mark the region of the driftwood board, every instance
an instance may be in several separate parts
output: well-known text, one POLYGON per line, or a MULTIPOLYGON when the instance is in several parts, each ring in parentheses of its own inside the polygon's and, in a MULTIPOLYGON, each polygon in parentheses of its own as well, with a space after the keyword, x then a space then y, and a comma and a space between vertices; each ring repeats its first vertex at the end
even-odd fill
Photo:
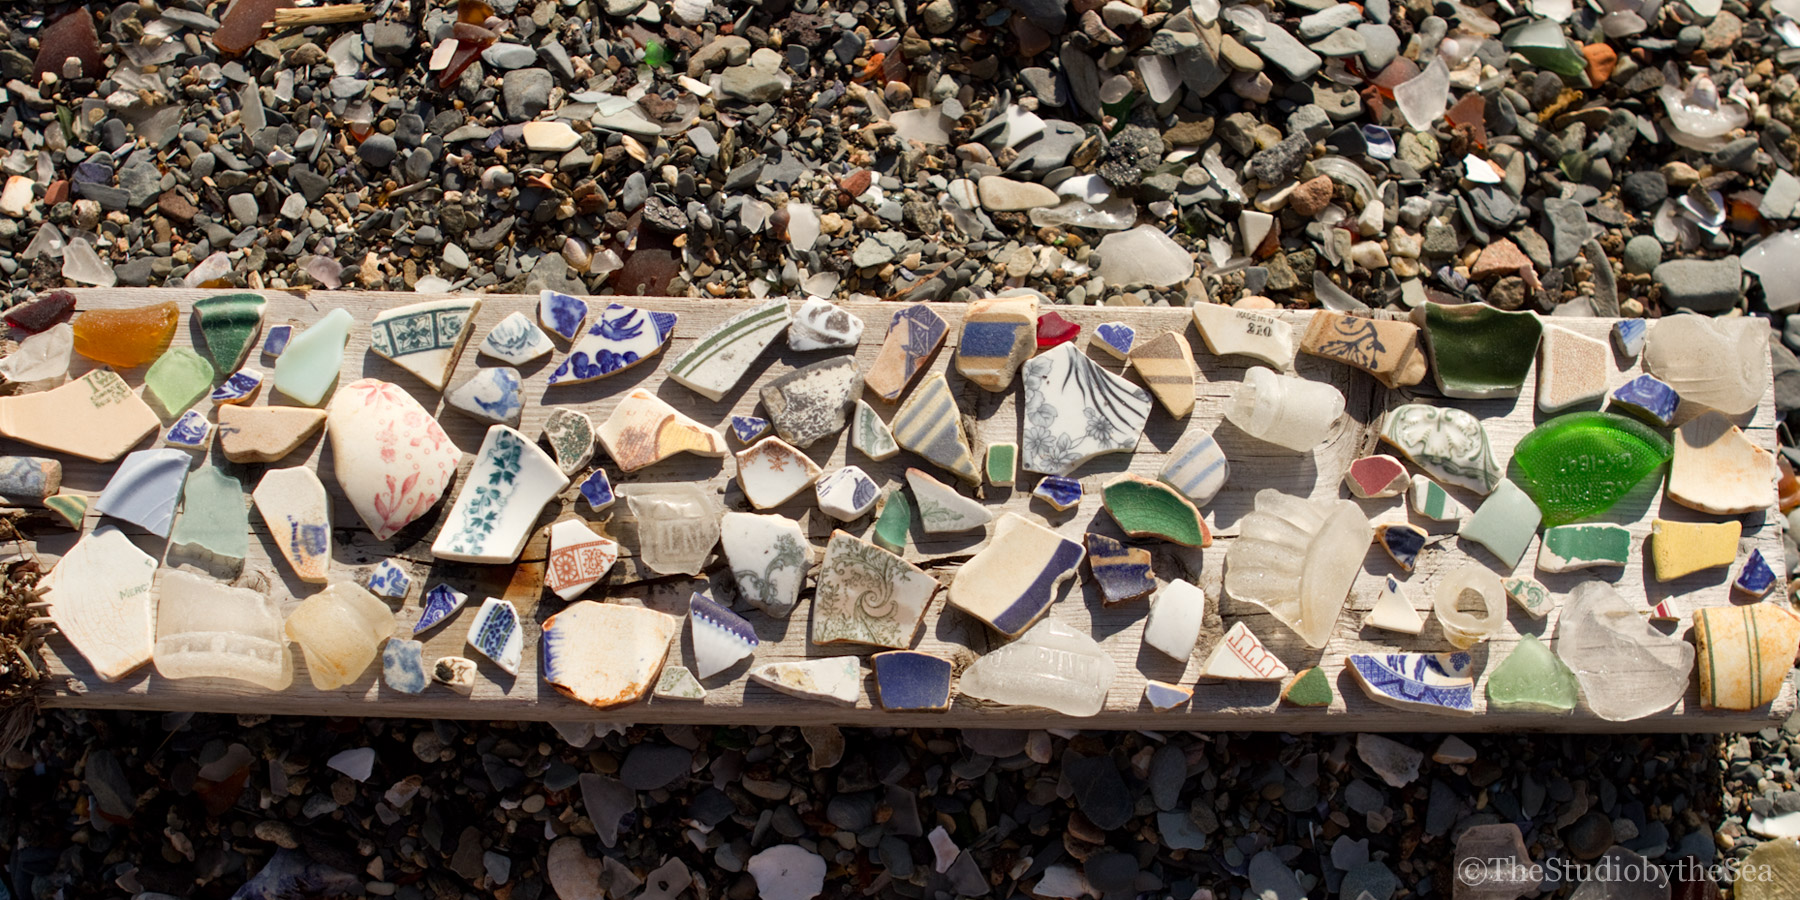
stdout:
MULTIPOLYGON (((546 527, 563 516, 596 520, 622 542, 626 556, 586 598, 640 602, 681 616, 689 593, 709 581, 716 597, 736 596, 716 553, 703 579, 656 577, 630 556, 637 536, 624 502, 596 517, 570 488, 544 511, 518 565, 480 566, 434 561, 428 549, 457 484, 436 510, 388 542, 376 542, 335 487, 326 439, 315 437, 280 465, 314 464, 333 493, 334 578, 353 578, 387 555, 408 562, 413 588, 397 610, 396 637, 409 634, 423 590, 443 580, 471 594, 470 606, 426 639, 427 661, 443 655, 477 655, 463 643, 473 608, 487 595, 510 598, 527 624, 524 664, 515 679, 482 659, 478 686, 468 698, 435 684, 418 696, 399 694, 380 684, 378 662, 354 686, 329 693, 313 690, 296 647, 294 685, 284 692, 161 678, 148 665, 117 683, 102 683, 62 637, 49 639, 51 674, 41 697, 50 706, 264 713, 592 721, 1269 730, 1471 731, 1476 730, 1655 731, 1751 731, 1782 720, 1796 707, 1791 679, 1771 706, 1751 712, 1702 712, 1692 683, 1685 700, 1667 712, 1629 723, 1608 723, 1581 709, 1568 717, 1516 712, 1454 718, 1398 710, 1370 701, 1342 665, 1348 652, 1451 650, 1434 616, 1416 639, 1358 627, 1386 574, 1406 575, 1372 547, 1328 647, 1316 652, 1258 607, 1220 596, 1225 555, 1257 490, 1270 487, 1319 499, 1349 496, 1340 479, 1349 461, 1375 451, 1383 411, 1412 399, 1340 364, 1301 355, 1298 373, 1342 388, 1349 403, 1326 446, 1302 456, 1256 441, 1223 420, 1223 408, 1244 369, 1242 358, 1221 359, 1206 351, 1187 309, 1056 307, 1081 327, 1084 348, 1096 324, 1120 319, 1149 334, 1179 328, 1195 348, 1201 376, 1194 415, 1178 422, 1157 406, 1135 453, 1100 456, 1075 472, 1089 492, 1079 507, 1060 514, 1030 497, 1027 473, 1016 488, 985 487, 983 502, 992 509, 1027 513, 1075 539, 1090 528, 1119 536, 1096 491, 1114 473, 1128 469, 1153 477, 1184 433, 1210 428, 1231 461, 1230 481, 1204 512, 1216 539, 1205 551, 1153 544, 1158 580, 1180 577, 1200 583, 1214 603, 1194 657, 1180 664, 1141 644, 1147 600, 1104 609, 1084 564, 1048 613, 1092 634, 1113 657, 1119 671, 1103 713, 1079 720, 1033 709, 987 707, 959 697, 948 713, 889 713, 878 708, 867 663, 863 698, 854 709, 795 699, 748 681, 749 664, 848 653, 845 645, 814 649, 807 640, 810 588, 785 621, 745 609, 763 642, 755 657, 707 681, 704 702, 648 700, 601 712, 562 697, 539 677, 537 625, 565 604, 541 587, 546 527), (1146 677, 1194 686, 1199 667, 1228 624, 1241 619, 1294 671, 1322 664, 1338 696, 1330 708, 1303 709, 1279 702, 1280 684, 1201 681, 1190 709, 1157 714, 1141 698, 1146 677)), ((550 406, 572 406, 602 423, 628 388, 641 385, 708 425, 757 410, 760 384, 827 354, 793 352, 779 338, 735 389, 714 403, 665 378, 669 360, 749 301, 617 297, 625 303, 679 314, 676 334, 663 359, 596 382, 547 390, 543 380, 568 348, 528 365, 524 433, 537 436, 550 406)), ((388 293, 268 291, 267 323, 307 323, 340 305, 356 316, 341 382, 368 375, 397 382, 435 413, 464 454, 464 473, 487 427, 450 409, 421 381, 369 351, 368 322, 378 310, 428 298, 388 293)), ((1624 572, 1606 575, 1626 597, 1649 606, 1664 601, 1685 618, 1697 607, 1730 603, 1731 570, 1717 569, 1663 585, 1650 578, 1641 548, 1652 518, 1705 519, 1642 488, 1609 517, 1631 527, 1640 548, 1624 572)), ((961 306, 934 305, 951 324, 950 337, 930 366, 949 375, 975 441, 1018 440, 1020 388, 990 394, 956 376, 951 361, 961 306)), ((597 450, 622 497, 645 482, 700 481, 719 490, 726 509, 749 509, 733 478, 734 461, 681 456, 625 477, 597 450)), ((977 621, 946 606, 940 591, 915 645, 965 665, 997 640, 977 621)), ((1481 548, 1460 549, 1453 528, 1420 520, 1435 536, 1407 583, 1415 604, 1426 611, 1440 577, 1462 562, 1498 566, 1481 548)), ((1530 380, 1517 400, 1450 401, 1483 420, 1502 465, 1520 439, 1540 421, 1530 380)), ((266 589, 289 605, 317 589, 293 579, 254 512, 251 554, 237 583, 266 589)), ((905 555, 948 584, 962 562, 984 545, 982 534, 924 535, 916 523, 905 555)), ((907 466, 936 470, 909 453, 875 463, 852 449, 846 432, 809 448, 825 470, 854 462, 887 488, 903 485, 907 466)), ((1509 628, 1474 651, 1480 707, 1487 676, 1524 632, 1553 637, 1558 613, 1536 622, 1508 603, 1509 628)), ((77 291, 83 308, 128 306, 171 299, 188 302, 216 291, 94 289, 77 291)), ((487 296, 456 373, 473 369, 480 337, 509 312, 535 310, 535 296, 487 296)), ((856 357, 866 371, 896 306, 864 302, 847 307, 867 324, 856 357)), ((1781 515, 1744 516, 1744 546, 1782 560, 1781 515)), ((809 490, 778 512, 802 520, 818 556, 835 524, 816 509, 809 490)), ((65 490, 98 493, 113 467, 65 458, 65 490)), ((1773 398, 1767 393, 1746 428, 1758 445, 1775 449, 1773 398)), ((1535 575, 1560 597, 1590 575, 1534 573, 1535 539, 1517 572, 1535 575)), ((1409 520, 1402 498, 1360 502, 1374 522, 1409 520)), ((1604 339, 1610 319, 1556 319, 1558 325, 1604 339)), ((48 562, 71 545, 75 537, 50 533, 35 548, 48 562)), ((226 464, 214 449, 214 459, 253 489, 265 466, 226 464)), ((668 660, 692 665, 692 644, 685 627, 668 660)), ((164 559, 164 541, 139 533, 133 537, 145 551, 164 559)), ((1612 386, 1638 370, 1615 358, 1612 386)), ((191 316, 177 332, 177 343, 195 342, 191 316)), ((872 515, 845 526, 861 536, 873 529, 872 515)), ((1086 351, 1112 371, 1125 367, 1096 350, 1086 351)), ((1416 393, 1426 402, 1440 402, 1428 381, 1416 393)), ((247 364, 273 370, 258 348, 247 364)), ((1283 314, 1303 328, 1307 312, 1283 314)), ((894 408, 866 395, 886 417, 894 408)), ((122 373, 136 387, 144 371, 122 373)), ((1456 490, 1471 509, 1480 499, 1456 490)), ((91 365, 77 356, 76 376, 91 365)))

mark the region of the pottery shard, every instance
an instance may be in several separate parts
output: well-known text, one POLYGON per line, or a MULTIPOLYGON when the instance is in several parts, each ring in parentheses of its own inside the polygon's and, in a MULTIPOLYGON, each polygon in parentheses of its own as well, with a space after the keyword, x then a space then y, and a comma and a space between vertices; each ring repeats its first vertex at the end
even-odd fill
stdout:
POLYGON ((1326 311, 1315 312, 1302 339, 1300 349, 1308 354, 1335 360, 1368 373, 1390 388, 1410 386, 1420 383, 1428 373, 1427 359, 1420 348, 1418 327, 1410 322, 1372 319, 1326 311))
POLYGON ((454 477, 462 454, 431 415, 400 386, 374 379, 362 379, 340 389, 332 399, 327 423, 337 482, 377 540, 385 540, 436 505, 454 477))
POLYGON ((218 408, 220 445, 228 461, 265 463, 279 461, 291 453, 320 430, 328 417, 324 410, 296 407, 249 407, 226 405, 218 408))
POLYGON ((1695 613, 1693 632, 1697 648, 1701 703, 1707 709, 1751 710, 1770 702, 1780 693, 1800 642, 1800 616, 1774 603, 1756 603, 1751 605, 1703 608, 1695 613))

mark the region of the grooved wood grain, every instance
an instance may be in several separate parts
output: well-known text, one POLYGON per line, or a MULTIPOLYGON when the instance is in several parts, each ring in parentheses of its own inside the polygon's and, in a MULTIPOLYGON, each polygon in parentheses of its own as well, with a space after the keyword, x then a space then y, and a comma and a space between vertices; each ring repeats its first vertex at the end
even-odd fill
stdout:
MULTIPOLYGON (((1499 461, 1544 417, 1535 411, 1533 381, 1516 399, 1442 402, 1428 385, 1393 392, 1345 366, 1301 354, 1297 373, 1341 388, 1349 402, 1327 443, 1312 454, 1293 454, 1251 438, 1223 420, 1223 410, 1248 361, 1211 355, 1184 308, 1056 307, 1080 326, 1083 349, 1100 322, 1127 321, 1143 336, 1179 329, 1194 347, 1201 376, 1193 415, 1178 422, 1157 405, 1135 453, 1101 456, 1076 471, 1088 492, 1080 507, 1059 513, 1030 498, 1031 474, 1013 488, 984 487, 980 498, 991 510, 1025 513, 1077 540, 1087 529, 1122 536, 1099 502, 1098 487, 1115 473, 1128 470, 1153 477, 1182 436, 1210 429, 1231 461, 1231 479, 1204 512, 1216 539, 1206 551, 1152 543, 1156 575, 1194 580, 1214 601, 1194 657, 1179 663, 1141 644, 1147 600, 1104 609, 1085 565, 1048 613, 1092 634, 1116 661, 1119 673, 1102 714, 1078 720, 1035 709, 997 708, 959 698, 947 713, 887 713, 874 702, 872 673, 855 709, 795 699, 747 681, 751 664, 856 652, 842 645, 814 649, 807 640, 810 587, 788 620, 745 609, 764 643, 753 658, 709 680, 704 702, 656 700, 599 712, 563 697, 539 678, 537 626, 565 604, 541 587, 548 524, 566 516, 587 520, 623 541, 626 557, 586 598, 637 602, 680 615, 692 590, 705 589, 726 600, 736 593, 717 553, 701 578, 655 576, 636 562, 636 527, 623 501, 602 515, 591 514, 572 486, 544 511, 518 565, 480 566, 434 561, 428 549, 458 483, 438 508, 388 542, 375 542, 336 487, 323 434, 277 465, 314 465, 333 495, 334 579, 355 577, 387 555, 406 561, 414 584, 398 610, 395 636, 408 636, 424 589, 443 581, 471 593, 470 607, 424 637, 427 657, 475 654, 463 644, 473 608, 486 596, 505 596, 528 624, 524 664, 515 679, 481 659, 479 684, 469 698, 435 684, 418 696, 398 694, 380 684, 378 663, 351 687, 327 693, 312 689, 297 649, 295 685, 274 695, 234 684, 162 680, 149 665, 116 684, 102 683, 60 635, 49 639, 52 674, 40 699, 51 706, 260 713, 592 721, 1270 730, 1382 730, 1731 731, 1764 728, 1796 709, 1791 679, 1771 706, 1751 712, 1701 711, 1692 683, 1685 700, 1669 711, 1630 723, 1608 723, 1582 710, 1567 716, 1507 712, 1458 718, 1398 710, 1370 701, 1342 666, 1348 652, 1450 650, 1434 617, 1417 638, 1359 628, 1386 574, 1402 575, 1417 606, 1427 611, 1440 578, 1459 564, 1500 566, 1483 548, 1461 546, 1451 527, 1418 519, 1434 538, 1409 577, 1372 547, 1328 647, 1316 652, 1256 606, 1220 597, 1225 554, 1258 489, 1271 488, 1320 499, 1351 496, 1340 480, 1350 460, 1376 451, 1383 412, 1413 399, 1459 405, 1484 421, 1499 461), (1304 709, 1279 703, 1279 685, 1201 681, 1189 710, 1157 714, 1141 698, 1146 677, 1193 686, 1203 660, 1231 622, 1242 620, 1293 670, 1322 664, 1338 696, 1330 708, 1304 709)), ((794 352, 778 339, 734 390, 715 403, 665 378, 670 360, 717 323, 751 306, 752 301, 622 297, 617 301, 680 315, 665 357, 597 382, 546 389, 544 380, 568 348, 524 366, 527 400, 522 431, 536 438, 551 406, 579 409, 600 424, 629 389, 641 385, 702 422, 723 427, 729 415, 757 412, 760 385, 832 352, 794 352)), ((399 383, 436 414, 469 465, 487 427, 444 406, 438 393, 368 349, 368 323, 376 311, 429 297, 388 293, 267 291, 269 324, 310 322, 339 305, 356 316, 341 381, 368 376, 399 383)), ((1732 570, 1716 569, 1664 585, 1651 578, 1642 548, 1652 518, 1708 519, 1642 488, 1607 518, 1629 526, 1640 544, 1628 569, 1612 575, 1535 573, 1536 540, 1516 572, 1536 576, 1561 597, 1586 578, 1607 577, 1633 602, 1666 602, 1685 618, 1700 606, 1729 604, 1732 570)), ((975 441, 1018 441, 1020 388, 989 394, 956 375, 952 364, 960 305, 934 304, 952 327, 930 369, 946 372, 975 441)), ((596 450, 622 497, 641 484, 694 480, 718 489, 725 509, 749 509, 733 478, 735 461, 682 456, 625 476, 596 450)), ((960 669, 998 641, 980 623, 946 606, 941 592, 927 613, 916 647, 953 658, 960 669)), ((253 510, 251 555, 237 581, 293 603, 317 590, 294 579, 253 510)), ((886 489, 902 486, 908 465, 954 480, 909 453, 876 463, 852 449, 847 430, 808 449, 825 469, 858 464, 886 489)), ((985 545, 982 533, 926 535, 916 523, 906 555, 948 585, 960 564, 985 545)), ((1523 632, 1552 637, 1558 613, 1536 622, 1511 606, 1505 633, 1473 650, 1483 706, 1485 679, 1523 632)), ((510 311, 535 313, 536 297, 489 295, 450 383, 473 371, 480 337, 510 311)), ((186 303, 219 291, 78 289, 82 308, 122 307, 173 299, 186 303)), ((866 371, 898 304, 847 304, 867 325, 855 356, 866 371)), ((801 520, 813 544, 815 567, 835 523, 816 510, 809 490, 778 512, 801 520)), ((1746 515, 1742 555, 1753 546, 1780 561, 1782 516, 1746 515)), ((65 458, 65 490, 98 493, 113 467, 65 458)), ((1745 428, 1758 445, 1775 449, 1773 398, 1767 393, 1745 428)), ((1410 520, 1402 498, 1358 502, 1375 523, 1410 520)), ((1553 324, 1605 339, 1612 320, 1554 318, 1553 324)), ((49 561, 72 545, 75 536, 50 534, 35 549, 49 561)), ((231 465, 213 457, 252 490, 266 465, 231 465)), ((169 565, 179 565, 160 540, 137 532, 133 540, 169 565)), ((684 627, 668 661, 692 664, 692 643, 684 627)), ((1108 369, 1141 383, 1125 365, 1094 349, 1085 351, 1108 369)), ((1639 372, 1638 366, 1615 358, 1610 387, 1639 372)), ((177 332, 178 345, 199 342, 190 316, 177 332)), ((873 515, 844 526, 860 536, 873 530, 873 515)), ((247 362, 273 374, 258 346, 247 362)), ((864 394, 886 419, 896 407, 864 394)), ((1303 331, 1308 312, 1281 314, 1303 331)), ((144 374, 139 369, 122 373, 135 388, 144 374)), ((257 403, 284 402, 267 387, 257 403)), ((1480 498, 1452 489, 1472 509, 1480 498)), ((75 376, 92 365, 77 356, 75 376)))

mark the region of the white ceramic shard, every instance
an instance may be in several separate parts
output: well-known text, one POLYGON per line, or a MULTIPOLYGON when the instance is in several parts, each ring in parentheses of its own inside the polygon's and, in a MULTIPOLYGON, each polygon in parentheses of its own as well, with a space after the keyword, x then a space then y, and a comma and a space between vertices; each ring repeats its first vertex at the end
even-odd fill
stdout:
POLYGON ((505 425, 515 428, 520 424, 524 405, 523 380, 518 370, 508 366, 479 368, 444 393, 447 406, 484 423, 505 425))
POLYGON ((552 352, 554 344, 539 326, 523 313, 514 311, 492 327, 479 346, 479 355, 490 357, 515 366, 522 365, 552 352))
POLYGON ((925 531, 933 533, 962 532, 982 527, 992 520, 993 514, 978 502, 959 493, 951 486, 943 483, 922 470, 910 467, 905 473, 908 484, 912 490, 919 516, 925 531))
POLYGON ((820 297, 809 297, 793 314, 793 319, 787 330, 787 343, 793 350, 804 351, 856 347, 865 325, 859 317, 820 297))
POLYGON ((1255 681, 1285 681, 1293 672, 1241 621, 1237 621, 1228 631, 1208 656, 1200 673, 1202 677, 1226 680, 1255 681))
POLYGON ((611 569, 619 554, 619 544, 598 534, 581 521, 570 519, 557 522, 550 529, 550 548, 545 573, 545 584, 562 599, 571 600, 591 587, 611 569))
POLYGON ((760 642, 752 625, 742 617, 704 594, 696 592, 690 596, 688 622, 692 639, 697 674, 701 679, 709 678, 730 668, 753 654, 760 642))
POLYGON ((1224 588, 1232 598, 1261 606, 1302 637, 1311 648, 1324 648, 1370 545, 1374 531, 1358 506, 1349 500, 1311 501, 1281 493, 1273 488, 1257 492, 1255 510, 1240 522, 1240 535, 1227 552, 1224 588))
POLYGON ((900 649, 909 648, 940 584, 927 573, 900 557, 844 531, 833 531, 818 576, 817 594, 812 607, 810 638, 814 645, 848 642, 900 649))
POLYGON ((782 505, 818 481, 822 470, 809 456, 775 436, 770 436, 736 454, 737 479, 746 498, 758 510, 782 505))
POLYGON ((284 622, 278 603, 261 592, 232 587, 182 570, 164 570, 157 585, 156 634, 154 658, 157 675, 168 679, 215 678, 247 682, 272 691, 286 690, 293 681, 293 665, 283 626, 284 622))
POLYGON ((461 453, 436 421, 411 395, 395 384, 372 379, 361 379, 341 388, 333 398, 326 421, 337 484, 377 540, 385 541, 434 506, 455 476, 461 453))
POLYGON ((1069 716, 1086 717, 1100 712, 1118 671, 1115 661, 1090 637, 1055 619, 1045 619, 1011 642, 980 656, 963 672, 958 683, 961 695, 1002 705, 1039 707, 1069 716))
POLYGON ((1020 464, 1028 471, 1062 476, 1100 454, 1134 451, 1153 405, 1149 392, 1104 369, 1079 351, 1073 342, 1061 345, 1024 363, 1020 376, 1025 388, 1024 426, 1020 464))
POLYGON ((900 449, 889 427, 868 403, 859 399, 855 404, 851 429, 851 442, 853 447, 872 460, 880 461, 888 459, 898 454, 900 449))
POLYGON ((478 297, 471 296, 428 301, 389 308, 376 315, 370 324, 371 350, 415 375, 435 390, 442 390, 451 370, 462 351, 482 302, 478 297))
POLYGON ((1158 477, 1198 505, 1204 505, 1213 499, 1229 477, 1230 471, 1229 463, 1218 443, 1210 433, 1201 432, 1179 444, 1167 457, 1158 477))
POLYGON ((1242 355, 1261 361, 1279 371, 1291 370, 1296 352, 1297 344, 1290 324, 1270 314, 1209 303, 1195 303, 1191 309, 1194 322, 1209 350, 1217 355, 1242 355))
POLYGON ((693 345, 671 363, 668 373, 670 378, 713 401, 718 401, 741 380, 753 362, 790 323, 786 298, 780 298, 763 304, 729 318, 695 341, 693 345))
POLYGON ((1267 368, 1253 367, 1246 371, 1244 381, 1239 385, 1225 411, 1226 418, 1252 437, 1301 453, 1310 452, 1327 439, 1345 407, 1345 396, 1333 386, 1293 376, 1279 375, 1267 368))
POLYGON ((681 413, 646 389, 636 387, 622 399, 605 422, 595 432, 596 439, 624 472, 632 472, 686 451, 703 457, 724 457, 727 446, 722 435, 681 413))
POLYGON ((1159 590, 1152 599, 1143 635, 1144 643, 1179 661, 1185 661, 1191 656, 1205 618, 1208 602, 1203 590, 1192 583, 1175 578, 1159 590))
POLYGON ((795 697, 828 701, 847 706, 855 705, 861 694, 863 674, 857 658, 853 656, 839 656, 793 662, 770 663, 755 667, 749 673, 751 680, 795 697))
POLYGON ((1588 581, 1577 586, 1564 602, 1554 644, 1557 655, 1575 674, 1590 711, 1608 721, 1629 721, 1668 709, 1686 694, 1697 651, 1689 642, 1659 632, 1642 613, 1606 582, 1588 581))
POLYGON ((846 466, 821 478, 815 486, 816 500, 821 511, 840 521, 851 521, 868 513, 873 507, 880 494, 878 486, 858 466, 846 466))
POLYGON ((949 603, 1010 637, 1018 635, 1038 620, 1053 602, 1061 584, 1075 573, 1085 554, 1083 546, 1034 521, 1014 513, 1000 515, 989 542, 960 569, 948 593, 949 603))
POLYGON ((792 612, 812 559, 811 549, 798 522, 782 516, 726 512, 721 521, 720 544, 741 597, 771 615, 784 618, 792 612))
POLYGON ((44 598, 51 604, 49 614, 59 630, 74 645, 104 682, 116 682, 151 659, 155 634, 151 587, 158 565, 156 560, 136 547, 116 526, 102 525, 70 549, 43 580, 44 598))
POLYGON ((541 647, 545 681, 565 695, 598 709, 606 709, 638 701, 658 682, 671 643, 680 629, 680 618, 639 606, 579 601, 544 621, 541 647))
POLYGON ((545 504, 569 484, 557 463, 519 432, 504 425, 491 425, 463 486, 430 550, 435 558, 464 562, 509 563, 516 559, 545 504))
POLYGON ((687 700, 703 700, 707 692, 690 670, 681 665, 665 665, 653 689, 653 696, 658 699, 687 700))
POLYGON ((1401 634, 1419 635, 1424 627, 1424 621, 1413 605, 1401 582, 1389 574, 1375 603, 1362 622, 1364 626, 1401 634))
POLYGON ((330 501, 323 485, 310 467, 303 466, 267 470, 252 493, 253 501, 269 530, 269 534, 298 578, 305 582, 321 584, 326 583, 332 552, 330 501))
POLYGON ((1733 515, 1760 512, 1776 505, 1780 473, 1773 455, 1747 438, 1742 431, 1719 413, 1710 411, 1689 421, 1676 430, 1673 443, 1673 455, 1666 488, 1669 498, 1688 507, 1716 515, 1733 515))
POLYGON ((153 409, 138 396, 117 373, 105 367, 93 369, 81 377, 51 390, 0 397, 0 436, 99 462, 112 462, 159 428, 160 420, 153 409))
POLYGON ((522 660, 523 644, 523 627, 516 610, 510 602, 500 598, 490 598, 485 601, 472 619, 465 642, 509 674, 517 675, 522 660))

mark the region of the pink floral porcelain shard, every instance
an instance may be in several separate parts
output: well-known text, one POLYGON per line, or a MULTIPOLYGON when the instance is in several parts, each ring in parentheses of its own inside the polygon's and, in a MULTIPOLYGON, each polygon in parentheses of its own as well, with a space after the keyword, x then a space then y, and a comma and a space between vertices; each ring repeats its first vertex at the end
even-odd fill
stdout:
POLYGON ((462 455, 437 422, 409 393, 395 384, 374 379, 360 379, 340 389, 334 396, 326 420, 337 483, 377 540, 387 540, 438 503, 454 477, 462 455))

